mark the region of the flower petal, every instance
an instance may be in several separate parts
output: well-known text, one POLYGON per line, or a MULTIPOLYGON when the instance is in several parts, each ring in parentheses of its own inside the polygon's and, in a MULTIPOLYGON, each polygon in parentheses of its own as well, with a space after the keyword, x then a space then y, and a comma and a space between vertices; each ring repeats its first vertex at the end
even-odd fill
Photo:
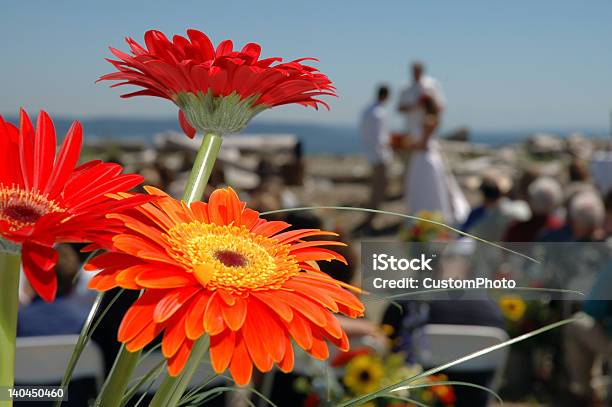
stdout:
POLYGON ((181 345, 177 352, 171 357, 168 361, 167 369, 170 376, 175 377, 182 371, 190 355, 194 345, 194 342, 190 340, 185 340, 181 345))
POLYGON ((185 332, 187 337, 192 340, 196 340, 205 332, 203 319, 206 308, 210 297, 208 293, 200 291, 192 302, 185 321, 185 332))
POLYGON ((252 362, 247 349, 245 341, 240 334, 237 334, 236 345, 229 367, 233 378, 237 384, 243 386, 249 383, 252 373, 252 362))
MULTIPOLYGON (((247 301, 241 298, 236 296, 234 305, 229 305, 224 302, 226 301, 220 301, 222 314, 226 324, 231 330, 236 331, 240 329, 244 323, 247 315, 247 301)), ((220 294, 218 298, 221 298, 220 294)))
POLYGON ((176 312, 184 306, 190 298, 200 291, 200 288, 196 287, 188 287, 184 288, 178 288, 170 291, 161 299, 160 299, 155 308, 153 315, 153 322, 160 323, 166 321, 176 312))
POLYGON ((215 291, 211 296, 208 302, 204 316, 204 326, 205 330, 210 336, 217 335, 223 331, 225 327, 224 319, 222 313, 222 306, 223 302, 217 294, 215 291))
POLYGON ((210 355, 212 367, 216 373, 220 374, 228 367, 233 355, 235 347, 236 337, 237 334, 234 331, 226 330, 221 333, 210 337, 210 355))

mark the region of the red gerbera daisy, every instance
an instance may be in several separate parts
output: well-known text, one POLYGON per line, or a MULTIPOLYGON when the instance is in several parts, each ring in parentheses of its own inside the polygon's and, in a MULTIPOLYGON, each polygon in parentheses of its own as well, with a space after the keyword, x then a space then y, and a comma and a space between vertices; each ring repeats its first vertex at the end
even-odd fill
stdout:
POLYGON ((267 372, 276 364, 285 372, 293 369, 293 352, 290 338, 316 358, 328 358, 327 340, 345 351, 349 345, 347 337, 333 313, 338 312, 354 317, 362 316, 364 305, 351 293, 343 288, 356 289, 332 278, 315 267, 317 260, 345 260, 339 253, 319 247, 325 245, 343 245, 337 241, 315 241, 303 239, 311 236, 336 234, 315 229, 283 231, 291 225, 281 221, 265 221, 256 211, 246 208, 232 189, 215 190, 207 203, 196 201, 188 206, 149 186, 146 191, 160 198, 136 208, 133 214, 110 215, 123 221, 127 231, 114 237, 113 251, 97 256, 85 268, 89 270, 103 269, 90 282, 90 288, 104 291, 118 286, 129 289, 144 289, 144 293, 125 315, 118 333, 118 338, 130 352, 140 350, 163 332, 162 351, 168 362, 168 372, 174 376, 182 370, 196 340, 206 332, 210 337, 210 358, 215 371, 221 374, 228 366, 237 384, 249 383, 253 363, 260 371, 267 372))
POLYGON ((19 128, 0 119, 0 220, 0 249, 15 252, 21 251, 23 270, 34 290, 45 300, 51 301, 55 298, 57 283, 54 268, 58 257, 52 246, 59 242, 101 242, 120 230, 120 222, 104 219, 109 211, 115 212, 123 208, 143 202, 148 197, 142 196, 119 202, 104 195, 128 190, 142 182, 142 176, 130 174, 120 175, 122 167, 116 164, 92 161, 76 168, 82 141, 82 130, 79 122, 74 122, 67 135, 56 158, 56 137, 53 124, 46 112, 40 111, 35 130, 26 112, 21 109, 19 128))
POLYGON ((249 43, 239 51, 234 51, 231 39, 221 42, 215 49, 207 36, 198 30, 190 29, 187 33, 188 38, 176 34, 171 41, 160 31, 150 30, 144 34, 146 49, 128 36, 126 40, 130 47, 132 56, 110 47, 110 51, 120 60, 109 60, 119 71, 102 76, 99 80, 121 80, 115 86, 127 84, 141 87, 145 89, 126 94, 121 97, 144 95, 156 96, 172 100, 180 108, 179 120, 186 133, 192 138, 196 129, 202 133, 211 132, 221 135, 240 131, 254 115, 272 106, 294 103, 317 108, 318 104, 327 105, 315 97, 322 95, 335 95, 335 90, 327 76, 303 62, 314 58, 304 58, 285 63, 278 57, 259 59, 261 48, 258 44, 249 43))

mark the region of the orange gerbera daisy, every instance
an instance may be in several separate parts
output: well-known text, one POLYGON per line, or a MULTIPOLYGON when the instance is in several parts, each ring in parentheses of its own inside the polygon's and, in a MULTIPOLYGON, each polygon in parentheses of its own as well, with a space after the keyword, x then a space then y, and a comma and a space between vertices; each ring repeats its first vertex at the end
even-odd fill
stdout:
POLYGON ((346 352, 349 346, 347 337, 333 313, 339 312, 354 318, 363 315, 364 306, 348 289, 357 290, 319 271, 315 262, 319 260, 347 261, 336 252, 320 247, 324 245, 344 245, 340 242, 303 240, 308 237, 337 234, 314 229, 283 231, 290 226, 287 222, 262 220, 257 212, 247 208, 231 188, 215 190, 207 203, 197 201, 187 205, 152 187, 146 187, 148 193, 159 198, 143 205, 129 214, 110 215, 123 222, 128 231, 114 237, 112 251, 96 257, 85 268, 89 270, 101 270, 90 282, 90 288, 104 291, 118 286, 129 289, 144 289, 143 294, 125 315, 118 333, 118 338, 130 352, 140 350, 163 332, 162 351, 167 360, 169 375, 177 375, 186 363, 195 341, 206 332, 210 337, 210 358, 215 371, 221 374, 228 366, 236 382, 243 385, 249 382, 253 364, 262 372, 269 371, 275 363, 285 373, 293 369, 293 352, 290 338, 314 357, 325 360, 329 354, 327 340, 346 352))

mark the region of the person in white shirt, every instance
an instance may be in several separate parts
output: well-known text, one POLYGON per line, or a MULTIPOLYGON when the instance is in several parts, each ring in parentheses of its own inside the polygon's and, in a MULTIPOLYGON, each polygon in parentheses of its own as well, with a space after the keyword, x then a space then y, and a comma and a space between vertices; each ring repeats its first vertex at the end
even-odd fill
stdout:
POLYGON ((416 213, 423 211, 430 211, 437 212, 443 217, 445 222, 453 224, 463 222, 469 211, 469 206, 452 173, 446 169, 440 150, 436 141, 432 139, 439 125, 446 102, 442 89, 438 81, 424 74, 425 70, 423 64, 416 62, 411 65, 412 77, 412 83, 402 91, 399 102, 398 111, 405 115, 406 123, 405 131, 407 136, 402 144, 412 152, 406 167, 404 194, 409 212, 416 213))
MULTIPOLYGON (((388 181, 387 182, 386 166, 392 158, 392 154, 389 146, 389 134, 387 126, 387 112, 385 106, 389 96, 389 88, 385 86, 380 86, 377 91, 375 101, 368 106, 362 113, 360 124, 360 131, 366 156, 371 167, 370 192, 369 209, 377 209, 384 199, 388 181)), ((369 213, 367 217, 354 231, 361 231, 371 227, 371 223, 375 215, 374 213, 369 213)))

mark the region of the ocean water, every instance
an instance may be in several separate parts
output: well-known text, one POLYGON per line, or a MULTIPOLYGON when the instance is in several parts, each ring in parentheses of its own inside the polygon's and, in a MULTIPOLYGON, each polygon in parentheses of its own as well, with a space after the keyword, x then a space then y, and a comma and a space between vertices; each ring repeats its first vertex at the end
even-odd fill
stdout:
MULTIPOLYGON (((305 154, 319 154, 323 153, 336 154, 361 152, 361 141, 356 127, 323 125, 317 124, 270 122, 254 120, 246 129, 245 133, 284 134, 294 134, 302 140, 305 154)), ((150 142, 155 134, 170 130, 181 131, 176 119, 100 118, 81 119, 86 137, 118 139, 124 138, 139 139, 150 142)), ((562 135, 568 134, 574 131, 580 131, 587 135, 603 135, 608 133, 604 130, 572 129, 537 129, 533 130, 519 130, 511 131, 503 130, 470 132, 470 141, 493 146, 498 146, 520 142, 535 132, 543 132, 562 135)), ((63 137, 73 120, 66 119, 58 119, 54 121, 59 138, 63 137)), ((16 123, 17 119, 8 117, 8 121, 16 123)))

